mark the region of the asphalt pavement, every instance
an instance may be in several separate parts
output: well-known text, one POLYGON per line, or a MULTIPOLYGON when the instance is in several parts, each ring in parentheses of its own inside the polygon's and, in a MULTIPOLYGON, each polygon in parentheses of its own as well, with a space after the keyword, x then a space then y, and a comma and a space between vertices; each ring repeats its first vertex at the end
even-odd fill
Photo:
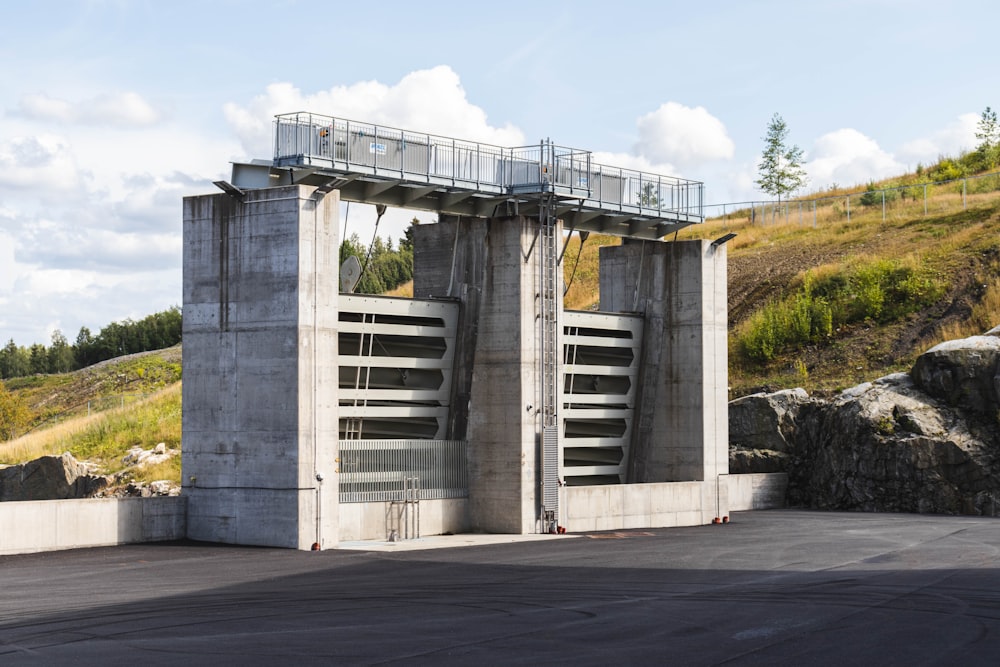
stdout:
POLYGON ((315 552, 185 543, 165 543, 0 557, 0 665, 501 665, 994 665, 1000 663, 1000 520, 991 518, 781 511, 736 513, 729 524, 687 528, 637 530, 484 543, 473 535, 430 539, 398 549, 384 544, 315 552))

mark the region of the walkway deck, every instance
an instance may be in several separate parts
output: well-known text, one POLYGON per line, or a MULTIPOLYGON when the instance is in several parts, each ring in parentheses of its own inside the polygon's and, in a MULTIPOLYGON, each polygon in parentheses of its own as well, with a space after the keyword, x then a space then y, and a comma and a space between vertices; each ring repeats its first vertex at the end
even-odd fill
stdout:
POLYGON ((567 230, 590 231, 624 237, 657 239, 703 220, 703 183, 593 163, 590 152, 558 146, 546 140, 534 146, 508 148, 419 133, 307 113, 277 115, 274 160, 234 165, 234 183, 239 189, 299 183, 340 190, 341 200, 433 211, 442 214, 483 217, 513 214, 536 216, 543 202, 551 202, 567 230))

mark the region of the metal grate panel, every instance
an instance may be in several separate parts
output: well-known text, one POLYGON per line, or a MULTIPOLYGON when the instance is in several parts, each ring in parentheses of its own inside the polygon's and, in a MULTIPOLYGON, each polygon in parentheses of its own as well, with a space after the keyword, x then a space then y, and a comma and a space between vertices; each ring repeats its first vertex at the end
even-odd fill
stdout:
POLYGON ((340 440, 339 445, 339 480, 340 502, 345 503, 403 501, 407 500, 407 488, 412 494, 415 487, 420 500, 468 497, 467 442, 443 440, 340 440))

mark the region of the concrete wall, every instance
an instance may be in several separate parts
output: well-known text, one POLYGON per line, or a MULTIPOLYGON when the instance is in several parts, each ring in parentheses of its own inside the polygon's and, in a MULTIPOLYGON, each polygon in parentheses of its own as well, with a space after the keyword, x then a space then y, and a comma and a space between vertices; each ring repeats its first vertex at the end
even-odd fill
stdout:
MULTIPOLYGON (((377 540, 381 541, 387 539, 387 529, 388 513, 393 510, 388 502, 377 503, 344 503, 340 505, 340 541, 377 540)), ((411 506, 408 511, 413 512, 419 511, 419 531, 422 536, 469 532, 468 499, 455 499, 423 500, 419 502, 419 510, 411 506)))
POLYGON ((635 483, 708 480, 728 472, 727 365, 727 279, 725 246, 713 248, 708 241, 683 241, 666 243, 633 242, 620 246, 605 246, 600 249, 600 310, 615 312, 641 312, 644 316, 644 337, 637 416, 633 431, 628 481, 635 483))
POLYGON ((714 518, 726 515, 728 506, 728 486, 723 478, 710 481, 615 485, 580 487, 564 487, 561 491, 561 525, 571 532, 602 530, 688 526, 711 524, 714 518))
POLYGON ((486 240, 488 257, 480 302, 472 378, 468 434, 469 496, 470 518, 473 531, 520 534, 537 532, 540 434, 538 363, 539 270, 540 244, 532 245, 539 227, 537 220, 520 217, 492 219, 486 240))
POLYGON ((181 539, 185 537, 185 497, 164 497, 160 498, 92 499, 7 502, 0 503, 0 555, 80 548, 181 539))
POLYGON ((763 474, 721 475, 714 481, 635 484, 582 487, 564 487, 561 491, 562 518, 560 524, 570 532, 704 525, 737 511, 784 508, 788 476, 784 473, 763 474))
POLYGON ((786 495, 788 483, 787 473, 755 473, 747 474, 728 475, 727 479, 729 490, 729 511, 758 510, 782 508, 786 506, 786 495))
POLYGON ((336 545, 338 494, 335 471, 337 448, 338 193, 316 196, 312 187, 290 186, 248 191, 243 199, 224 194, 184 198, 184 392, 182 481, 188 502, 188 537, 201 540, 309 549, 315 541, 326 547, 336 545))

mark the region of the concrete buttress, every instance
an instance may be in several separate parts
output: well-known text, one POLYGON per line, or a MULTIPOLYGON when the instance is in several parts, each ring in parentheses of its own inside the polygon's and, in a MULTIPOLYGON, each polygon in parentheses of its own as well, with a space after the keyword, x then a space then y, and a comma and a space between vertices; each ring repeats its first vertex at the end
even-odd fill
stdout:
POLYGON ((336 546, 339 507, 336 465, 338 434, 338 378, 337 345, 338 299, 338 192, 321 195, 308 185, 249 190, 238 196, 220 193, 184 199, 183 436, 182 480, 188 508, 187 533, 191 539, 305 549, 336 546))

